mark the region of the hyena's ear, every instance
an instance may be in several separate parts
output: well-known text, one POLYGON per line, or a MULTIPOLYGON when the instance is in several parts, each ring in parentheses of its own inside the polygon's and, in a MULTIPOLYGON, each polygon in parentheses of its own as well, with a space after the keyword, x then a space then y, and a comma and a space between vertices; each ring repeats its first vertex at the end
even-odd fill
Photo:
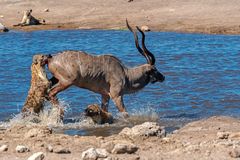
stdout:
POLYGON ((38 56, 33 56, 32 63, 37 64, 38 64, 37 57, 38 56))

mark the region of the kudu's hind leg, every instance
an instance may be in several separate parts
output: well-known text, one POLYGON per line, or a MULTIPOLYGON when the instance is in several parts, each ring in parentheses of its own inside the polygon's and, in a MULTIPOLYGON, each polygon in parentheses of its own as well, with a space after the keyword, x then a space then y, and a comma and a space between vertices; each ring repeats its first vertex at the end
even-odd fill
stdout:
POLYGON ((121 94, 121 90, 120 88, 122 87, 117 86, 114 86, 110 87, 110 96, 113 101, 115 105, 118 109, 123 115, 124 117, 128 117, 128 115, 125 108, 123 100, 123 95, 121 94))
POLYGON ((109 95, 102 95, 102 98, 101 107, 104 111, 108 112, 109 99, 110 99, 109 95))

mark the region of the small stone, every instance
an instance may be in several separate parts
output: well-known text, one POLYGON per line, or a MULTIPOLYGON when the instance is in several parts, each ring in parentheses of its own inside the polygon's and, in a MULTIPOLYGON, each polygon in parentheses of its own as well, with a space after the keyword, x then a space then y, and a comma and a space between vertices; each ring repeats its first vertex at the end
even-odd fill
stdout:
POLYGON ((50 145, 47 146, 47 151, 49 152, 53 152, 53 147, 50 145))
POLYGON ((49 12, 49 9, 47 8, 43 10, 45 11, 43 12, 49 12))
POLYGON ((162 141, 165 143, 169 143, 170 142, 170 138, 166 137, 162 138, 162 141))
POLYGON ((229 155, 233 158, 240 158, 240 149, 235 149, 231 151, 230 150, 229 155))
POLYGON ((18 145, 16 148, 16 151, 19 153, 29 152, 30 151, 28 147, 22 145, 18 145))
POLYGON ((54 151, 54 153, 61 154, 68 154, 72 152, 68 149, 60 146, 61 147, 58 147, 52 151, 54 151))
POLYGON ((89 148, 89 149, 83 152, 82 155, 82 160, 96 160, 98 158, 98 154, 95 148, 89 148))
POLYGON ((179 130, 175 130, 171 133, 176 134, 180 131, 179 130))
POLYGON ((220 139, 228 139, 229 135, 229 133, 227 132, 217 132, 217 138, 220 139))
POLYGON ((229 138, 236 139, 240 139, 240 132, 233 132, 235 133, 231 133, 229 136, 229 138))
POLYGON ((0 148, 0 152, 3 152, 8 150, 8 145, 2 145, 0 148))
POLYGON ((207 150, 205 153, 206 156, 210 156, 211 152, 212 151, 207 150))
POLYGON ((117 154, 122 154, 127 153, 131 154, 136 152, 138 149, 138 147, 136 145, 132 144, 116 144, 113 149, 112 152, 112 153, 117 154))
POLYGON ((79 138, 81 136, 77 135, 72 136, 75 138, 79 138))
POLYGON ((4 15, 0 15, 0 18, 4 18, 4 15))
POLYGON ((43 152, 38 152, 36 153, 35 153, 26 160, 43 160, 45 156, 43 152))
POLYGON ((109 152, 111 152, 112 151, 114 147, 114 143, 111 141, 101 144, 101 148, 103 148, 107 150, 109 152))
POLYGON ((99 140, 104 140, 104 137, 100 136, 96 138, 99 140))

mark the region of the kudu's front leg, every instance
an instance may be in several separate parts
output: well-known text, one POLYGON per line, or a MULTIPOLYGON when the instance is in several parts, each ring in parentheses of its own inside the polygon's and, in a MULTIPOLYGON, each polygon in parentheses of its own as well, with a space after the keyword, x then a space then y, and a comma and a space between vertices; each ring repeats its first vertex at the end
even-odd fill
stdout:
POLYGON ((127 118, 128 117, 128 113, 126 111, 123 100, 123 96, 119 96, 112 98, 112 99, 114 103, 117 107, 119 111, 120 111, 123 116, 123 117, 127 118))
POLYGON ((59 102, 56 96, 57 94, 58 93, 68 88, 70 85, 64 85, 58 82, 58 83, 53 86, 53 88, 51 88, 48 95, 49 95, 50 102, 51 102, 53 106, 59 108, 60 110, 60 118, 63 119, 64 113, 64 109, 59 107, 59 102))
POLYGON ((102 98, 101 107, 104 111, 108 112, 109 99, 110 99, 109 95, 102 95, 102 98))
POLYGON ((56 95, 60 92, 68 88, 70 85, 64 85, 60 83, 58 83, 54 85, 53 88, 51 88, 48 94, 51 102, 53 103, 51 104, 58 105, 59 104, 58 99, 57 101, 56 95))

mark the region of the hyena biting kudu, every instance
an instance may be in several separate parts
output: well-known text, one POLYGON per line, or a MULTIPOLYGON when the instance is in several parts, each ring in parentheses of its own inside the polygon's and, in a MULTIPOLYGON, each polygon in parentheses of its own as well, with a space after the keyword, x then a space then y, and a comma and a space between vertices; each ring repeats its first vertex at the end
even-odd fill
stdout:
POLYGON ((108 111, 108 105, 110 97, 120 112, 126 112, 123 100, 123 95, 133 93, 138 91, 145 87, 148 83, 163 82, 165 78, 157 69, 155 65, 155 58, 153 54, 146 48, 145 43, 145 34, 136 26, 137 30, 141 33, 142 37, 142 49, 139 45, 138 41, 138 37, 136 33, 129 25, 126 19, 127 28, 133 33, 136 47, 141 54, 147 59, 147 63, 142 65, 131 68, 126 67, 119 59, 111 55, 100 55, 96 56, 86 53, 82 51, 64 51, 52 56, 48 56, 47 60, 48 70, 52 73, 53 77, 51 79, 53 86, 50 90, 49 97, 53 103, 57 103, 57 99, 55 96, 60 92, 64 90, 73 85, 75 86, 93 91, 93 92, 101 94, 102 98, 101 106, 103 110, 108 111))
POLYGON ((46 61, 45 63, 47 57, 44 55, 38 54, 40 55, 34 55, 33 60, 31 67, 31 85, 24 105, 22 109, 22 111, 24 114, 25 117, 27 115, 25 114, 30 114, 34 113, 38 114, 43 108, 44 102, 45 101, 48 99, 48 90, 49 90, 51 86, 51 82, 48 79, 45 71, 45 67, 46 61))

